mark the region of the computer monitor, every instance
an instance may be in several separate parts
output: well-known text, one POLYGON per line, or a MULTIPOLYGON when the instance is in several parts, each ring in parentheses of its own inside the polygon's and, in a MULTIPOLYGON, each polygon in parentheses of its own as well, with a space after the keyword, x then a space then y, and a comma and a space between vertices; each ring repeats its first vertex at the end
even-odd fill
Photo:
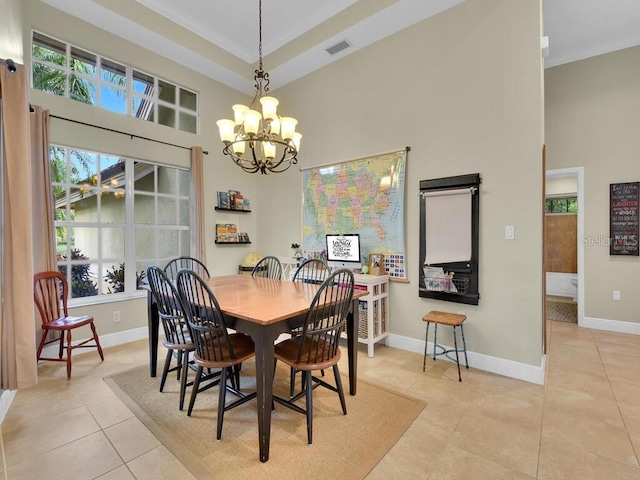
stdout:
POLYGON ((361 268, 360 234, 326 234, 327 260, 332 268, 343 268, 356 269, 361 268))

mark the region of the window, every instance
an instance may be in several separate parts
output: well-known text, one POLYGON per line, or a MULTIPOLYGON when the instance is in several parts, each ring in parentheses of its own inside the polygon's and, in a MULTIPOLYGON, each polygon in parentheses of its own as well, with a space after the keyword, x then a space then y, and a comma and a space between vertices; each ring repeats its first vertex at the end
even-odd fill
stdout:
POLYGON ((578 209, 578 204, 577 197, 573 196, 570 197, 547 198, 545 203, 546 207, 545 211, 547 214, 560 213, 577 213, 578 209))
POLYGON ((190 172, 184 169, 54 145, 50 151, 55 203, 55 226, 59 270, 67 277, 71 290, 71 299, 86 297, 101 299, 113 296, 132 296, 139 287, 148 266, 152 264, 165 265, 170 258, 189 254, 190 243, 189 220, 189 186, 190 172))
POLYGON ((143 72, 34 31, 32 45, 32 84, 33 88, 126 115, 192 133, 197 133, 198 113, 198 95, 187 89, 143 72))

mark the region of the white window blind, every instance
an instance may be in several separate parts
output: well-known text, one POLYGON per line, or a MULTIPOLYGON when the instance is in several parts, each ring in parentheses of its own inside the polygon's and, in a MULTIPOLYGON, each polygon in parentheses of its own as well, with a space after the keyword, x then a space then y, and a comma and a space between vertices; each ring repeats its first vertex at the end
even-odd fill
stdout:
POLYGON ((470 261, 472 252, 472 210, 471 206, 472 192, 470 188, 447 190, 432 192, 424 194, 425 206, 425 253, 424 265, 430 265, 453 262, 470 261))

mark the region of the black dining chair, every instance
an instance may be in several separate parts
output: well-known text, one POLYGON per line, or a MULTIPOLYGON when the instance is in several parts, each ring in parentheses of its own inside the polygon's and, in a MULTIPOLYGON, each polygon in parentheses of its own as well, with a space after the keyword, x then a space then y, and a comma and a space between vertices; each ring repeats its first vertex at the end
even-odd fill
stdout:
POLYGON ((178 271, 184 268, 194 271, 200 276, 204 278, 209 278, 210 274, 206 266, 199 260, 193 257, 186 256, 182 256, 170 260, 164 268, 164 272, 168 275, 169 278, 175 281, 178 271))
POLYGON ((312 444, 313 406, 313 391, 316 386, 322 386, 338 393, 343 413, 347 414, 346 404, 338 366, 341 355, 339 341, 352 301, 354 289, 354 277, 352 271, 345 269, 339 269, 330 274, 324 281, 311 302, 300 334, 275 345, 275 358, 304 373, 305 379, 304 390, 289 400, 274 396, 274 401, 306 416, 308 444, 312 444), (318 377, 313 376, 312 372, 329 368, 333 367, 335 386, 318 377), (303 408, 294 403, 305 395, 307 405, 303 408))
POLYGON ((281 279, 282 275, 282 267, 281 263, 277 257, 273 256, 266 256, 261 259, 255 266, 252 271, 251 275, 254 277, 259 277, 277 279, 281 279))
POLYGON ((186 389, 189 359, 189 354, 195 350, 187 322, 184 317, 184 306, 178 291, 170 277, 159 266, 149 266, 146 271, 150 289, 157 303, 158 314, 162 324, 164 333, 163 345, 167 350, 160 386, 160 392, 162 392, 169 372, 177 371, 177 377, 180 383, 179 409, 183 410, 186 389), (177 362, 176 366, 171 367, 172 360, 175 355, 177 362))
POLYGON ((312 258, 314 259, 309 259, 303 262, 296 270, 293 277, 293 281, 305 283, 320 284, 324 281, 331 272, 331 269, 324 260, 312 258))
MULTIPOLYGON (((321 284, 331 273, 331 269, 326 262, 320 259, 314 258, 305 261, 296 269, 292 281, 297 282, 315 284, 321 284)), ((291 367, 290 380, 290 398, 294 397, 295 381, 297 370, 291 367)), ((301 327, 288 332, 293 336, 299 335, 301 331, 301 327)), ((304 376, 302 382, 302 387, 304 390, 304 376)), ((322 376, 324 376, 324 370, 322 370, 322 376)))
POLYGON ((242 404, 256 397, 256 392, 245 394, 240 391, 240 365, 255 355, 254 343, 250 336, 240 333, 229 333, 224 315, 212 291, 203 279, 193 271, 184 269, 179 271, 176 281, 178 290, 184 301, 186 317, 193 336, 195 346, 194 359, 197 369, 190 400, 187 415, 191 415, 196 397, 202 390, 199 385, 203 369, 221 369, 219 389, 217 428, 217 439, 221 439, 224 412, 242 404), (226 396, 227 390, 239 398, 227 405, 226 396), (230 369, 236 381, 231 385, 227 384, 230 369))

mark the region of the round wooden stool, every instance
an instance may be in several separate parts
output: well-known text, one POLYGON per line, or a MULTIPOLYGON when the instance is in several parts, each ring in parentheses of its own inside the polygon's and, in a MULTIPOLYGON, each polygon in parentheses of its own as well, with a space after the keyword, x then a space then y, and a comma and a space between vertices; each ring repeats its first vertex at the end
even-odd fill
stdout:
POLYGON ((458 369, 459 381, 462 381, 461 377, 459 359, 459 352, 464 352, 466 365, 467 370, 469 368, 463 327, 463 323, 466 319, 465 315, 436 311, 432 311, 423 316, 422 320, 426 323, 425 347, 423 365, 423 373, 426 369, 427 347, 429 327, 430 323, 435 323, 433 356, 434 362, 437 355, 444 355, 453 361, 454 359, 447 354, 455 352, 455 359, 458 369), (437 332, 438 324, 448 325, 453 327, 454 349, 448 349, 441 345, 437 344, 437 332), (458 349, 457 342, 456 327, 460 327, 463 345, 463 349, 458 349), (443 351, 437 352, 438 347, 443 351))

